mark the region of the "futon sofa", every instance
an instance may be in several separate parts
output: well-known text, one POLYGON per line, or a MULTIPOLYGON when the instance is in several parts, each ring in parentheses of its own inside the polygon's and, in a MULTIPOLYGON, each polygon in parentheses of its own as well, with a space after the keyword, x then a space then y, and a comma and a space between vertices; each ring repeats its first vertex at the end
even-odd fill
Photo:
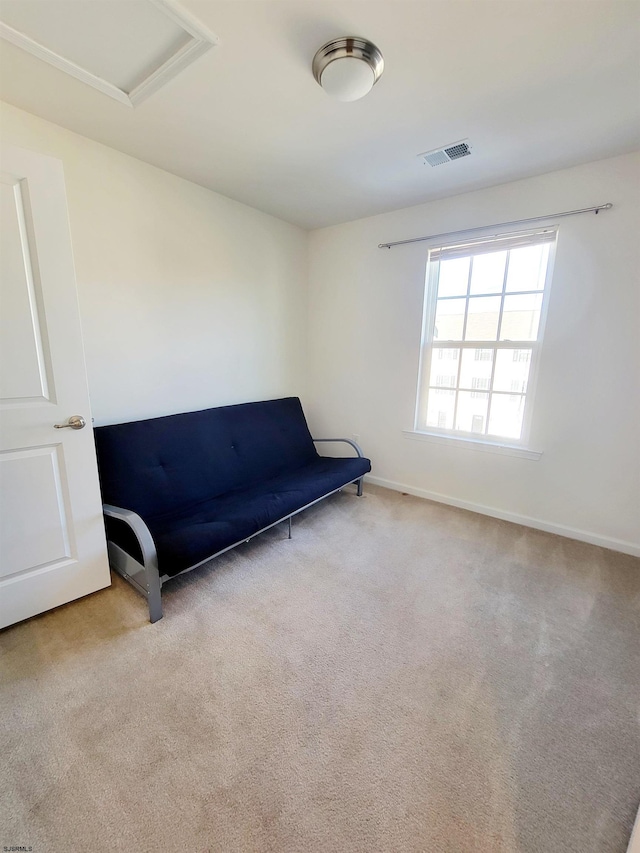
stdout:
POLYGON ((356 443, 348 439, 312 439, 298 398, 288 398, 235 405, 95 428, 95 436, 106 526, 110 565, 147 598, 151 623, 162 617, 161 589, 164 582, 246 541, 270 527, 288 519, 291 539, 291 517, 353 482, 361 496, 364 476, 372 467, 356 443), (336 458, 317 455, 316 442, 343 441, 355 450, 356 457, 336 458))

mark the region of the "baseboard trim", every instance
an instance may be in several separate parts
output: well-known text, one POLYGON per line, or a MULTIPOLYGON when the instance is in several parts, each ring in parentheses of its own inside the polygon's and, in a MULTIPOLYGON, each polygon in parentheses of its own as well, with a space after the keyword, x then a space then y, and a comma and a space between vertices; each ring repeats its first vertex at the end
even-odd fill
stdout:
POLYGON ((403 492, 419 497, 525 526, 634 556, 640 557, 640 546, 633 543, 603 536, 586 531, 472 502, 462 500, 449 496, 374 476, 367 475, 364 480, 369 483, 393 490, 403 492))

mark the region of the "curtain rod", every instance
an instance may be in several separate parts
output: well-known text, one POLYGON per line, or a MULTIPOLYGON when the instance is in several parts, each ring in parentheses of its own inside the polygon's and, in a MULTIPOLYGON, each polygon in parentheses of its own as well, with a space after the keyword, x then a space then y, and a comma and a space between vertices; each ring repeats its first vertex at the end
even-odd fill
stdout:
POLYGON ((499 223, 493 225, 483 226, 455 231, 446 232, 438 234, 413 238, 399 241, 378 244, 378 248, 390 248, 401 245, 438 239, 462 234, 466 234, 480 230, 517 225, 582 214, 592 212, 596 214, 601 210, 610 210, 613 206, 611 202, 606 204, 547 215, 499 223))

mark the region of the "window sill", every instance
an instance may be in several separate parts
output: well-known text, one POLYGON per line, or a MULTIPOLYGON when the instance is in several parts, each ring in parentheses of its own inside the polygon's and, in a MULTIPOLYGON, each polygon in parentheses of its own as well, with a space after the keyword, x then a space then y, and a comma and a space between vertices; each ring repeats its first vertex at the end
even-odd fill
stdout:
POLYGON ((414 430, 403 430, 403 435, 409 439, 456 446, 466 449, 518 457, 538 461, 542 455, 542 451, 536 451, 518 446, 472 439, 464 437, 451 436, 414 430))

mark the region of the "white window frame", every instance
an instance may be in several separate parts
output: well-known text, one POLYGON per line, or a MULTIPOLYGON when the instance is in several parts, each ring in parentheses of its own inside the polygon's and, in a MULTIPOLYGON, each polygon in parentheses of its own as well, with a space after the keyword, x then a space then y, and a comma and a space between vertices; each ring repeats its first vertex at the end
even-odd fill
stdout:
MULTIPOLYGON (((527 231, 486 235, 481 233, 465 238, 464 245, 469 247, 470 256, 475 246, 507 238, 532 238, 543 233, 554 232, 554 238, 550 245, 544 285, 542 291, 534 291, 543 295, 537 337, 534 341, 448 341, 434 340, 434 334, 439 274, 439 260, 432 260, 432 254, 461 244, 461 240, 429 246, 426 268, 422 331, 415 410, 414 429, 405 432, 406 437, 430 440, 451 444, 463 444, 483 450, 495 450, 536 459, 542 456, 541 452, 529 449, 529 445, 540 359, 548 310, 550 292, 559 233, 558 224, 550 224, 527 231), (531 349, 531 357, 521 435, 519 439, 505 438, 489 434, 480 436, 476 433, 426 425, 427 400, 433 350, 448 348, 460 350, 467 349, 531 349)), ((504 304, 505 292, 504 285, 501 294, 501 312, 504 304)), ((458 364, 458 387, 462 358, 458 357, 458 364)), ((491 381, 492 385, 495 362, 494 356, 491 381)), ((468 283, 466 299, 469 297, 468 283)))

